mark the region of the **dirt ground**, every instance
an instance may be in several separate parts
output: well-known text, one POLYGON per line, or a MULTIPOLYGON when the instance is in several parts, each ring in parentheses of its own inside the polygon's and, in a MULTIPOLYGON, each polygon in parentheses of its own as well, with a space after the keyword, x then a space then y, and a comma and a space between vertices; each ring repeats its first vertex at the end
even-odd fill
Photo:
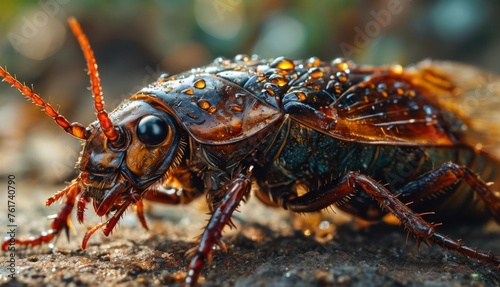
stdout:
MULTIPOLYGON (((203 270, 202 286, 480 286, 500 286, 500 274, 494 267, 479 263, 438 247, 421 246, 419 251, 413 238, 406 239, 406 234, 401 227, 387 224, 379 224, 363 227, 349 219, 333 225, 335 219, 343 216, 331 213, 324 216, 298 217, 291 216, 286 212, 262 206, 254 197, 233 216, 238 229, 225 231, 225 239, 229 247, 228 251, 217 250, 210 265, 203 270)), ((202 201, 187 206, 177 207, 154 205, 149 208, 148 221, 151 231, 147 232, 141 228, 133 212, 128 213, 111 236, 105 238, 99 231, 92 237, 86 250, 82 251, 79 245, 86 229, 100 222, 88 208, 85 226, 75 224, 76 234, 71 234, 70 244, 62 235, 53 249, 46 245, 31 249, 16 251, 16 272, 14 280, 8 278, 10 271, 5 267, 8 254, 1 253, 0 283, 4 286, 161 286, 165 285, 180 286, 179 280, 184 276, 188 261, 183 254, 194 245, 193 238, 200 233, 206 218, 202 201)), ((39 187, 35 184, 23 184, 21 180, 17 186, 16 211, 17 237, 32 235, 48 228, 49 223, 43 218, 56 211, 58 206, 46 208, 43 203, 45 198, 60 187, 39 187)), ((464 238, 464 243, 500 254, 500 229, 494 222, 481 226, 449 226, 440 230, 456 238, 464 238)))
MULTIPOLYGON (((14 1, 1 7, 1 22, 0 63, 29 85, 33 84, 44 99, 58 107, 65 116, 86 125, 95 119, 82 54, 75 40, 68 31, 64 45, 42 62, 20 54, 8 40, 10 32, 22 33, 26 19, 33 19, 47 3, 59 3, 57 15, 52 20, 61 28, 41 27, 38 39, 64 39, 65 18, 72 15, 79 19, 97 56, 108 110, 112 110, 122 100, 154 80, 164 71, 173 74, 209 63, 218 56, 233 57, 237 54, 253 51, 269 38, 271 44, 278 42, 266 30, 279 24, 286 28, 295 17, 308 25, 300 26, 306 33, 298 58, 317 56, 327 61, 343 54, 342 44, 354 44, 358 36, 355 29, 373 22, 373 12, 382 11, 382 1, 319 1, 315 4, 303 1, 232 1, 214 1, 214 3, 243 4, 224 11, 222 30, 229 26, 237 11, 250 16, 245 19, 241 36, 223 44, 206 31, 196 18, 195 8, 206 1, 119 1, 119 5, 96 1, 14 1)), ((204 267, 200 284, 205 286, 500 286, 500 273, 497 269, 435 246, 418 248, 415 240, 400 227, 381 223, 367 227, 337 214, 297 218, 285 211, 267 208, 252 197, 233 217, 237 230, 226 230, 225 235, 228 251, 216 250, 212 262, 204 267)), ((110 237, 104 237, 99 231, 91 238, 86 250, 82 251, 80 245, 86 230, 101 222, 88 208, 85 225, 80 225, 74 220, 76 230, 70 234, 70 243, 62 234, 53 248, 47 245, 29 249, 17 249, 15 253, 15 279, 9 279, 9 253, 0 252, 0 286, 179 286, 189 262, 184 253, 195 245, 193 238, 201 233, 207 217, 202 201, 180 207, 152 205, 147 214, 150 231, 142 229, 134 213, 129 211, 110 237)), ((77 142, 58 128, 37 108, 26 102, 17 92, 4 83, 0 87, 0 207, 0 238, 7 235, 6 174, 16 173, 15 221, 17 238, 36 235, 50 226, 47 216, 56 212, 59 206, 44 207, 45 199, 64 186, 52 184, 71 179, 62 170, 73 168, 80 150, 77 142)), ((441 59, 472 63, 482 68, 499 72, 500 63, 498 50, 500 39, 497 27, 500 6, 497 1, 458 1, 458 9, 449 9, 451 1, 411 1, 412 6, 393 18, 394 22, 369 41, 372 49, 352 54, 362 64, 412 63, 426 58, 441 59), (461 8, 470 11, 461 23, 471 22, 469 26, 443 25, 442 19, 449 19, 461 8)), ((500 228, 495 222, 484 224, 444 226, 438 230, 471 246, 500 255, 500 228)), ((29 42, 30 51, 41 51, 40 46, 29 42)), ((217 21, 215 10, 203 10, 217 21)), ((282 50, 266 57, 281 56, 282 50)))

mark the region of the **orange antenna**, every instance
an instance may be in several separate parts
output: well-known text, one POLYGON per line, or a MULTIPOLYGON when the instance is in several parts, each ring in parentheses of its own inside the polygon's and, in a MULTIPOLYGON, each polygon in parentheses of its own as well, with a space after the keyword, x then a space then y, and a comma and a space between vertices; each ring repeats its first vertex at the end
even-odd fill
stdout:
POLYGON ((51 105, 47 103, 36 93, 30 88, 24 84, 20 82, 2 67, 0 67, 0 76, 4 78, 4 80, 20 91, 20 92, 38 106, 40 106, 45 113, 52 118, 53 118, 56 123, 68 133, 72 135, 77 138, 85 140, 88 138, 85 127, 79 123, 75 122, 71 123, 63 116, 58 113, 51 105))
POLYGON ((90 76, 91 87, 94 99, 94 101, 97 118, 105 135, 111 143, 116 143, 118 139, 118 133, 104 108, 104 101, 100 84, 99 74, 97 70, 97 66, 94 55, 87 38, 83 32, 79 23, 74 17, 68 18, 68 22, 73 33, 77 39, 82 50, 87 63, 89 78, 90 76))

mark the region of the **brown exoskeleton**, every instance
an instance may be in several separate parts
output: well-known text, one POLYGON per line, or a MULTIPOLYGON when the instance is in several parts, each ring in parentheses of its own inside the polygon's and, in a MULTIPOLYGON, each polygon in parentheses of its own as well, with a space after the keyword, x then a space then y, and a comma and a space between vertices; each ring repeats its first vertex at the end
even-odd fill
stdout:
POLYGON ((75 19, 71 18, 69 23, 83 50, 87 62, 98 120, 86 128, 79 123, 70 123, 29 88, 0 67, 0 76, 40 107, 67 132, 86 142, 78 165, 80 173, 69 186, 47 200, 47 206, 62 198, 63 204, 49 231, 33 239, 16 239, 16 244, 33 246, 48 242, 70 225, 69 216, 76 204, 78 221, 83 222, 86 205, 91 202, 98 216, 108 216, 108 220, 89 230, 82 241, 84 249, 91 235, 101 228, 107 237, 129 205, 136 205, 139 218, 145 228, 143 200, 172 204, 187 203, 201 195, 206 195, 211 217, 195 248, 188 252, 192 257, 185 282, 188 286, 196 285, 203 266, 210 258, 214 244, 226 247, 221 240, 223 227, 231 224, 231 214, 249 194, 253 180, 257 184, 256 197, 270 206, 280 206, 295 212, 315 212, 336 204, 344 211, 368 220, 377 220, 390 212, 421 242, 433 243, 487 263, 500 265, 500 257, 469 247, 436 231, 435 226, 421 217, 421 213, 431 211, 442 221, 450 220, 457 210, 468 210, 470 217, 492 218, 500 223, 500 197, 487 182, 500 179, 500 163, 478 145, 487 146, 493 138, 483 131, 495 125, 473 119, 484 105, 480 100, 474 110, 461 105, 477 86, 467 80, 481 75, 476 69, 448 63, 426 62, 404 69, 400 66, 364 67, 342 59, 327 63, 315 58, 296 62, 285 58, 267 60, 240 55, 233 60, 217 59, 212 65, 171 77, 163 77, 134 95, 109 114, 105 110, 95 60, 87 39, 75 19), (469 73, 466 79, 453 75, 456 69, 469 73), (297 186, 306 189, 304 194, 298 195, 297 186), (180 186, 173 189, 173 181, 180 186))

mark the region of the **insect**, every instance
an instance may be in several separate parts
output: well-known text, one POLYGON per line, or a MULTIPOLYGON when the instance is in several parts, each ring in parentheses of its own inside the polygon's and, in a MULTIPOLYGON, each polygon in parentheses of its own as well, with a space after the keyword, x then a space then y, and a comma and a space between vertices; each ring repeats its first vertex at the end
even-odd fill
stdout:
MULTIPOLYGON (((466 213, 466 217, 500 220, 500 194, 491 189, 490 181, 500 179, 500 163, 486 150, 498 142, 498 125, 489 120, 489 115, 480 113, 489 103, 483 94, 487 89, 473 81, 484 74, 472 68, 449 63, 428 61, 406 68, 396 65, 381 67, 360 66, 343 59, 324 62, 314 57, 307 60, 293 61, 282 57, 269 60, 240 55, 231 60, 219 58, 208 66, 173 76, 164 76, 135 94, 110 113, 105 111, 95 59, 86 37, 75 19, 70 17, 69 24, 84 53, 91 82, 97 120, 86 127, 78 123, 70 123, 39 96, 0 67, 0 75, 38 106, 68 133, 86 142, 77 166, 81 172, 68 186, 48 199, 47 206, 62 199, 62 205, 49 231, 30 239, 16 239, 14 244, 32 246, 49 242, 62 231, 68 232, 70 215, 75 206, 78 221, 83 224, 85 211, 89 202, 98 216, 106 216, 107 220, 86 232, 81 245, 84 250, 90 237, 100 228, 107 237, 114 228, 122 215, 131 205, 135 205, 141 224, 146 228, 143 201, 173 204, 187 203, 200 196, 205 196, 212 215, 196 246, 187 252, 191 259, 185 280, 187 287, 196 285, 204 264, 209 261, 215 244, 227 249, 222 237, 222 229, 230 224, 233 211, 250 195, 252 182, 256 184, 255 196, 267 205, 279 207, 295 212, 316 212, 335 204, 348 213, 369 220, 378 220, 390 212, 419 242, 434 243, 480 261, 500 266, 500 258, 492 254, 471 248, 436 231, 437 223, 430 223, 422 217, 424 213, 435 213, 434 217, 442 221, 451 221, 466 213), (466 99, 475 96, 475 105, 464 105, 466 99)), ((6 240, 1 247, 5 250, 13 242, 6 240)))

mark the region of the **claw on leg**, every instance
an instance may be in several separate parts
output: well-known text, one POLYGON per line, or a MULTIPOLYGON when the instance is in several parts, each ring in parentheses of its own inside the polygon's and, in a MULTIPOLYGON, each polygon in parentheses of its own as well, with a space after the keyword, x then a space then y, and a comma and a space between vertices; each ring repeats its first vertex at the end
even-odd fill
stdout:
POLYGON ((82 241, 82 246, 81 246, 83 250, 85 250, 87 245, 88 241, 90 238, 94 233, 108 223, 106 222, 102 223, 101 223, 95 226, 86 232, 82 241))
POLYGON ((133 197, 129 197, 126 201, 122 203, 118 210, 114 213, 112 217, 107 220, 107 221, 99 224, 87 231, 82 241, 82 249, 85 250, 89 239, 95 232, 103 227, 104 227, 103 234, 107 237, 112 231, 118 222, 121 218, 121 217, 126 210, 133 201, 133 197))
MULTIPOLYGON (((500 257, 495 257, 489 252, 484 252, 467 246, 456 240, 454 240, 437 232, 433 229, 440 224, 432 224, 427 222, 418 214, 411 209, 395 195, 382 185, 370 177, 356 172, 349 172, 331 184, 301 196, 285 202, 286 207, 293 211, 300 212, 313 212, 323 209, 347 196, 352 193, 362 190, 368 194, 380 204, 385 209, 395 216, 416 238, 419 245, 423 240, 428 246, 432 242, 451 250, 486 263, 500 264, 500 257)), ((428 187, 430 182, 434 184, 442 178, 449 179, 448 171, 452 170, 454 174, 457 174, 473 187, 476 192, 488 203, 492 211, 491 205, 497 206, 499 202, 498 198, 494 198, 491 191, 487 187, 485 183, 475 174, 467 168, 456 168, 455 164, 450 164, 451 168, 445 165, 418 181, 413 182, 402 188, 410 191, 415 188, 424 186, 428 187)))

